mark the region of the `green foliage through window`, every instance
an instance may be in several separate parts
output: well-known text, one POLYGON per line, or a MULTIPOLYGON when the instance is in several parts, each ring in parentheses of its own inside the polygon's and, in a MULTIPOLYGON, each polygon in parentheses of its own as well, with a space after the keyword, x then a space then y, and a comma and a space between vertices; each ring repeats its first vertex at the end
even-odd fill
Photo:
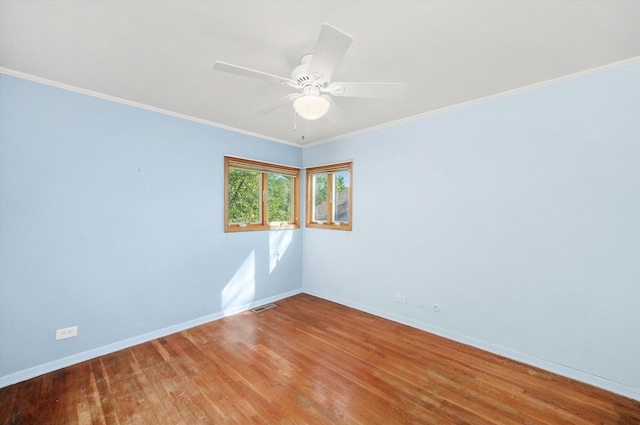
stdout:
POLYGON ((259 223, 261 220, 260 213, 261 173, 230 168, 229 171, 229 182, 228 186, 229 194, 229 216, 228 218, 230 223, 259 223))
POLYGON ((274 222, 278 221, 283 222, 288 222, 293 221, 293 199, 292 195, 293 179, 294 178, 276 174, 268 174, 267 178, 268 196, 268 222, 274 222))
POLYGON ((314 208, 313 213, 314 221, 321 222, 326 222, 328 217, 328 203, 327 199, 328 191, 328 174, 316 174, 312 176, 313 180, 313 200, 314 208))
POLYGON ((299 170, 295 168, 230 157, 225 157, 226 186, 225 191, 226 208, 225 231, 263 230, 299 227, 299 209, 297 197, 299 190, 299 170))

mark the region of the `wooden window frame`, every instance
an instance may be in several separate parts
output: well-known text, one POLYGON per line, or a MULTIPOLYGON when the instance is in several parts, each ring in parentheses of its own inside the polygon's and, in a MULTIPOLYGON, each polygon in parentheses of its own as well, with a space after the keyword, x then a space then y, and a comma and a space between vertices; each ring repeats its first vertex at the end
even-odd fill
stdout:
POLYGON ((353 193, 353 162, 343 162, 339 163, 306 168, 306 227, 313 228, 348 231, 352 231, 353 193), (335 173, 349 171, 348 203, 348 223, 338 223, 334 222, 333 192, 334 188, 335 173), (327 183, 327 222, 319 222, 313 221, 313 208, 314 204, 313 193, 313 181, 312 176, 315 174, 328 174, 327 183))
POLYGON ((295 167, 257 161, 229 156, 224 156, 224 233, 233 232, 258 231, 267 230, 296 229, 300 227, 300 222, 299 218, 300 214, 300 201, 299 197, 300 191, 300 169, 295 167), (242 169, 249 171, 255 171, 261 173, 261 186, 262 192, 260 200, 261 216, 261 223, 250 223, 242 224, 229 222, 229 168, 242 169), (268 174, 279 174, 293 177, 292 199, 293 209, 293 221, 289 222, 268 222, 268 194, 267 188, 268 174))

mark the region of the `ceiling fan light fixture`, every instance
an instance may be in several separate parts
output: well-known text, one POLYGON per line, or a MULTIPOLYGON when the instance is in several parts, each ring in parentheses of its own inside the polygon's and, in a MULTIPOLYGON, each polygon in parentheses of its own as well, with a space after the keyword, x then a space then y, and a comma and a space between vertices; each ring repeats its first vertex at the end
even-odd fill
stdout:
POLYGON ((312 94, 308 94, 296 99, 293 104, 295 111, 302 117, 308 120, 315 120, 325 116, 331 106, 328 100, 318 95, 312 94))

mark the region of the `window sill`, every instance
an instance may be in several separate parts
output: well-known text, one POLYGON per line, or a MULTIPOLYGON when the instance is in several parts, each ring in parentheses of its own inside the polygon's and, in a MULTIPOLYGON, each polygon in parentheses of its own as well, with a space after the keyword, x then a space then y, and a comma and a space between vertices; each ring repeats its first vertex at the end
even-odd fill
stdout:
POLYGON ((334 230, 351 231, 352 227, 350 223, 333 224, 319 223, 311 222, 313 223, 308 223, 307 222, 306 227, 311 228, 334 230))
POLYGON ((225 228, 225 233, 238 232, 263 231, 288 230, 297 229, 301 226, 293 223, 273 223, 268 225, 256 224, 248 224, 243 226, 236 224, 232 224, 225 228))

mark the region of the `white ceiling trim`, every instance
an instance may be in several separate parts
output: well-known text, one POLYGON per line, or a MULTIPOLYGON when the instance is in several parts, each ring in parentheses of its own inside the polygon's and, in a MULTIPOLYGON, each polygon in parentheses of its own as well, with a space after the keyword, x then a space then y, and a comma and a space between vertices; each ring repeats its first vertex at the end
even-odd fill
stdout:
POLYGON ((639 35, 640 1, 610 0, 586 1, 562 0, 546 1, 526 0, 518 1, 488 0, 464 2, 436 1, 401 1, 319 0, 300 2, 277 0, 183 2, 179 0, 156 1, 134 0, 126 1, 0 0, 0 67, 22 73, 17 75, 68 89, 273 142, 302 147, 393 125, 488 99, 512 90, 640 55, 639 35), (352 35, 354 41, 330 77, 338 81, 406 83, 406 95, 399 101, 336 95, 336 106, 325 119, 296 128, 293 109, 282 99, 294 89, 211 69, 215 60, 286 77, 299 62, 300 55, 314 50, 321 26, 327 22, 352 35), (251 112, 280 98, 280 107, 258 115, 251 112))
POLYGON ((0 67, 0 73, 36 82, 82 94, 147 110, 191 121, 258 138, 301 148, 303 149, 314 146, 351 137, 373 131, 421 119, 438 114, 444 113, 474 105, 480 103, 518 94, 595 74, 622 67, 640 62, 640 56, 631 58, 541 82, 464 102, 379 125, 366 128, 356 131, 304 145, 278 139, 228 126, 218 123, 132 101, 58 82, 2 67, 0 67))
POLYGON ((228 126, 210 121, 179 113, 155 107, 145 104, 135 102, 102 93, 89 90, 66 84, 47 79, 17 71, 0 66, 0 73, 32 81, 86 95, 151 111, 207 125, 266 140, 268 140, 293 146, 300 147, 299 144, 273 138, 263 135, 228 126))

